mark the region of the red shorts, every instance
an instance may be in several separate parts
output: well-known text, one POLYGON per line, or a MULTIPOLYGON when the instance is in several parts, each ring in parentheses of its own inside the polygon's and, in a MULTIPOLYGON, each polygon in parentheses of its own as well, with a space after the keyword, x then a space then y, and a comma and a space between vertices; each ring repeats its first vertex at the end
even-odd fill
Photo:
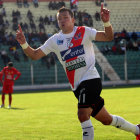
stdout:
POLYGON ((5 94, 13 93, 13 84, 8 85, 10 84, 4 84, 3 86, 2 93, 7 93, 5 94))

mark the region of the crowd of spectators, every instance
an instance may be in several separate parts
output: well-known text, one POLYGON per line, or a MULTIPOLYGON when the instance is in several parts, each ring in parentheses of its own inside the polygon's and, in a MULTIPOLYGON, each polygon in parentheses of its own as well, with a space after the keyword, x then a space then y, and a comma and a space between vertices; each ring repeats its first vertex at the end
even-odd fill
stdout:
MULTIPOLYGON (((22 8, 23 5, 24 8, 28 8, 30 5, 28 0, 17 0, 17 3, 16 1, 18 8, 22 8)), ((32 2, 35 8, 37 8, 39 6, 38 1, 39 0, 32 0, 32 2)))
POLYGON ((4 7, 3 6, 3 0, 0 0, 0 8, 4 7))
POLYGON ((65 8, 65 2, 63 0, 59 2, 54 1, 50 1, 48 5, 49 10, 57 10, 62 7, 64 6, 65 8))
POLYGON ((101 51, 104 55, 108 55, 112 54, 116 55, 117 54, 125 54, 125 50, 130 51, 128 50, 133 51, 140 51, 140 41, 136 32, 132 32, 130 35, 124 28, 122 32, 116 32, 114 35, 114 39, 113 44, 112 46, 104 45, 106 46, 101 46, 101 51))
MULTIPOLYGON (((28 21, 22 19, 20 11, 20 9, 14 10, 13 10, 11 14, 12 16, 12 31, 16 31, 18 27, 18 24, 20 24, 25 34, 27 41, 35 48, 39 47, 33 42, 38 42, 42 44, 46 41, 49 37, 46 30, 47 25, 52 25, 56 28, 57 32, 59 29, 56 18, 56 16, 48 15, 44 15, 44 18, 41 14, 38 20, 34 19, 36 18, 28 7, 30 6, 30 3, 26 0, 17 0, 17 5, 19 8, 23 7, 27 8, 27 14, 26 14, 28 21)), ((9 54, 14 57, 14 59, 18 62, 20 62, 19 51, 20 46, 19 45, 15 39, 15 35, 12 34, 12 32, 10 33, 7 32, 7 29, 9 29, 9 22, 6 17, 7 17, 7 13, 6 12, 5 7, 3 7, 3 0, 0 0, 0 6, 1 10, 0 17, 0 45, 7 45, 9 48, 7 53, 6 50, 1 50, 0 52, 4 65, 10 60, 9 54)), ((122 31, 122 32, 114 34, 114 43, 111 47, 107 45, 101 47, 101 51, 106 55, 107 54, 124 54, 125 48, 122 39, 126 39, 126 49, 128 50, 132 50, 136 51, 140 50, 140 42, 136 33, 134 31, 131 35, 125 30, 122 31)), ((73 10, 76 21, 75 25, 82 26, 86 25, 87 26, 93 27, 93 20, 100 21, 100 14, 97 10, 95 14, 96 15, 90 15, 86 10, 80 11, 79 12, 77 7, 76 10, 73 10)), ((65 6, 65 2, 62 0, 61 2, 51 1, 50 2, 48 6, 49 10, 56 10, 63 6, 65 6)), ((47 68, 49 68, 52 64, 56 63, 54 61, 54 54, 53 54, 49 56, 51 57, 44 57, 41 62, 46 64, 47 68)), ((39 5, 37 0, 32 0, 34 6, 36 9, 39 5)), ((23 53, 22 54, 23 56, 25 61, 29 61, 28 60, 27 56, 23 53)), ((97 6, 100 5, 101 1, 99 0, 94 1, 96 2, 97 6)))

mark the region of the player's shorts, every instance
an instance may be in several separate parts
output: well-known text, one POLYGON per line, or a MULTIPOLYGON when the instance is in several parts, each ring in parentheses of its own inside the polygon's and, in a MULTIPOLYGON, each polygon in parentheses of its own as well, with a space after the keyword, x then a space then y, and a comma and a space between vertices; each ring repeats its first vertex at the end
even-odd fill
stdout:
POLYGON ((102 90, 102 86, 101 79, 99 78, 95 78, 97 79, 84 80, 86 81, 81 82, 77 89, 74 92, 75 95, 78 100, 78 108, 86 108, 90 107, 94 110, 93 111, 91 115, 94 117, 101 109, 104 105, 104 99, 101 97, 100 96, 102 90))
POLYGON ((3 86, 2 93, 7 93, 5 94, 13 93, 13 84, 4 84, 3 86))

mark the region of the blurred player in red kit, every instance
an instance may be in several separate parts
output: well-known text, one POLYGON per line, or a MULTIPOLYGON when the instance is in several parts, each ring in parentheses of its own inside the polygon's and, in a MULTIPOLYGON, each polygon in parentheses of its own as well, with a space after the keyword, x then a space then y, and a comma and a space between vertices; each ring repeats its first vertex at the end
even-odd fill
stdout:
POLYGON ((3 85, 2 94, 2 105, 0 106, 1 108, 4 107, 5 95, 5 94, 9 94, 9 104, 8 108, 11 108, 12 99, 12 95, 13 91, 14 81, 18 79, 19 78, 21 74, 17 69, 13 67, 13 63, 11 62, 9 62, 7 66, 3 68, 1 72, 0 73, 0 81, 1 81, 3 85), (3 81, 3 77, 4 75, 4 79, 3 81), (16 74, 16 78, 15 76, 16 74))

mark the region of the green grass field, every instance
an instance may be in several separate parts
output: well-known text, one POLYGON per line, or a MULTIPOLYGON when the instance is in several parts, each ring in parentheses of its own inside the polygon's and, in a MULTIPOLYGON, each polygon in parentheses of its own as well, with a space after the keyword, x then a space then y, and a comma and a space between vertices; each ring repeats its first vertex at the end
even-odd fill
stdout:
MULTIPOLYGON (((19 94, 13 94, 13 102, 12 109, 2 108, 0 110, 0 140, 82 140, 82 132, 80 124, 77 118, 77 101, 71 91, 61 91, 57 92, 46 92, 19 94)), ((127 88, 105 89, 102 92, 102 96, 105 100, 105 106, 111 114, 115 114, 123 117, 129 121, 135 124, 140 123, 140 88, 137 87, 133 88, 127 88)), ((118 129, 111 126, 104 126, 99 122, 92 118, 91 118, 94 128, 94 133, 95 137, 94 140, 135 140, 135 136, 132 134, 118 129)), ((8 105, 7 99, 6 95, 6 105, 8 105)))

